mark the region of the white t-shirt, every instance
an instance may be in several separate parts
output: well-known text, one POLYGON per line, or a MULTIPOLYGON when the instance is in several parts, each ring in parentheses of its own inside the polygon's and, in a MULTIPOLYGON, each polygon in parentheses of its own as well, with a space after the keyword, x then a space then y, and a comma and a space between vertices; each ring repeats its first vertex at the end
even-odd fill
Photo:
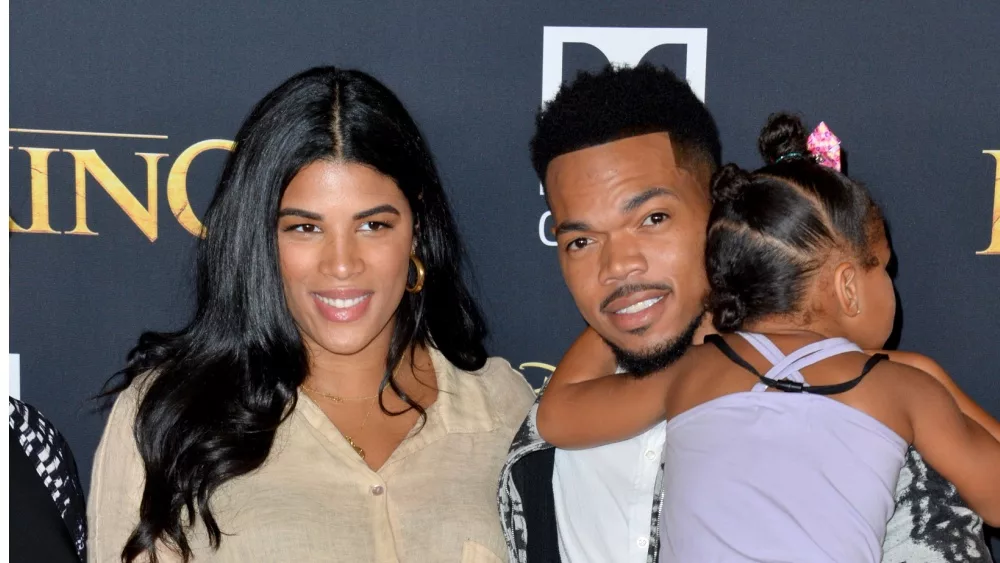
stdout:
POLYGON ((553 490, 561 560, 565 563, 645 563, 648 551, 654 488, 665 439, 665 420, 640 435, 624 441, 584 450, 556 450, 554 459, 553 490))

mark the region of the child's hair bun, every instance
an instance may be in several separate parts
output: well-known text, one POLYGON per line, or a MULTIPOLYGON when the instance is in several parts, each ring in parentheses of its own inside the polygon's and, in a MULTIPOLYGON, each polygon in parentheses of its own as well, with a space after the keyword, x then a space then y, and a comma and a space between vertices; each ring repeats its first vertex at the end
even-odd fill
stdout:
POLYGON ((807 138, 807 132, 800 118, 789 113, 779 112, 770 115, 758 138, 758 149, 766 164, 773 164, 783 157, 808 157, 807 138))
POLYGON ((713 204, 715 204, 726 201, 731 201, 738 198, 743 189, 751 182, 751 177, 749 173, 735 164, 727 164, 716 172, 712 179, 710 190, 711 199, 713 204))
POLYGON ((746 305, 740 295, 735 292, 717 289, 711 293, 709 300, 709 308, 714 326, 721 332, 734 332, 741 328, 748 314, 746 305))

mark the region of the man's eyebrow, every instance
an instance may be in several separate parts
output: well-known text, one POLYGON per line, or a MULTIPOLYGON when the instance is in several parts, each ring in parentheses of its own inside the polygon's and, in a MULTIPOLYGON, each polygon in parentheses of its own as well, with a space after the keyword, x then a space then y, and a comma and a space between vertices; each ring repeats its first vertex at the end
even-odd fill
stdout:
MULTIPOLYGON (((668 188, 656 186, 649 188, 627 200, 622 206, 622 213, 626 214, 631 212, 638 208, 648 201, 656 197, 665 196, 677 198, 677 194, 672 190, 668 188)), ((593 230, 590 225, 581 221, 565 221, 555 226, 554 233, 557 238, 562 235, 568 232, 583 232, 593 230)))
POLYGON ((649 188, 626 201, 622 206, 621 210, 624 215, 635 210, 651 199, 661 196, 667 196, 677 198, 677 194, 673 190, 663 187, 656 187, 649 188))
POLYGON ((564 221, 555 227, 554 233, 557 238, 561 235, 570 232, 582 232, 591 230, 591 227, 586 223, 579 221, 564 221))
POLYGON ((360 220, 382 213, 391 213, 401 217, 400 211, 395 207, 389 204, 383 204, 367 210, 356 213, 353 217, 354 220, 360 220))
POLYGON ((283 208, 278 213, 278 218, 289 216, 294 216, 316 221, 322 221, 323 217, 322 215, 309 211, 297 208, 283 208))

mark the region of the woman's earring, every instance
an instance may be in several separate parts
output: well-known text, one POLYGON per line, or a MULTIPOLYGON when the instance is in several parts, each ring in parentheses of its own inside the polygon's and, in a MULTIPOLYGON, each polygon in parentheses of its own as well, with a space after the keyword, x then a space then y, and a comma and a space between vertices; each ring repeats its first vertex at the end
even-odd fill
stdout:
POLYGON ((410 260, 414 265, 416 272, 416 278, 413 286, 406 285, 406 291, 415 294, 420 292, 424 286, 426 271, 425 273, 425 268, 422 262, 415 254, 410 254, 410 260))

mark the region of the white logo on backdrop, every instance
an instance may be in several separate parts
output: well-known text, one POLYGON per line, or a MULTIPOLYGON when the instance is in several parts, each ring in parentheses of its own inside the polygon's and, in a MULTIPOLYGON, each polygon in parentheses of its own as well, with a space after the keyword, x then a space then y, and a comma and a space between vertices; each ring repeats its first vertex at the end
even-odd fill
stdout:
POLYGON ((9 354, 9 396, 20 400, 20 359, 19 354, 9 354))
MULTIPOLYGON (((563 71, 563 44, 568 43, 586 43, 600 50, 611 64, 634 66, 651 50, 662 45, 686 45, 686 79, 699 99, 705 101, 705 88, 707 68, 707 28, 618 28, 596 27, 544 27, 543 34, 542 104, 554 98, 562 81, 563 71)), ((540 218, 538 230, 541 241, 548 246, 556 246, 556 242, 546 237, 545 226, 551 212, 547 211, 540 218)), ((544 192, 540 186, 540 196, 544 192)))

